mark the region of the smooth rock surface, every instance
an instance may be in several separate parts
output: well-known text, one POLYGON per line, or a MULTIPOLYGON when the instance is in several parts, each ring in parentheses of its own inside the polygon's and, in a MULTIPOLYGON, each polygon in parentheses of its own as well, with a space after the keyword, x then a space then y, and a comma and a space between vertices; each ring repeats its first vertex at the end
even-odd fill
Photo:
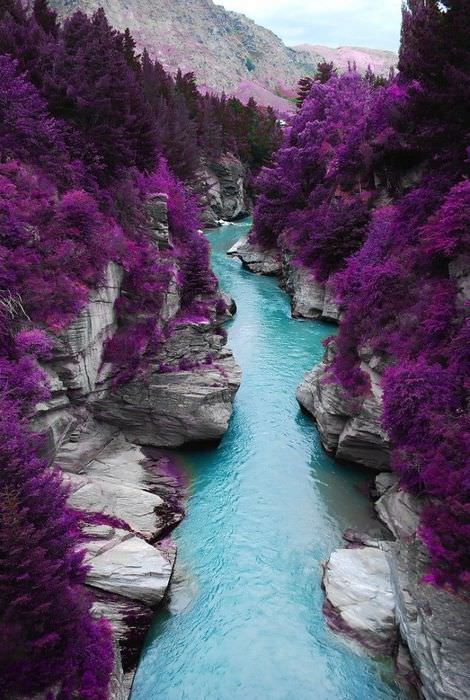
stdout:
POLYGON ((132 530, 148 537, 156 535, 160 527, 155 511, 163 504, 163 500, 158 496, 134 487, 119 483, 114 479, 93 477, 69 474, 64 477, 71 490, 68 501, 71 506, 81 511, 104 514, 128 524, 132 530))
POLYGON ((359 641, 375 653, 382 654, 390 653, 396 641, 397 629, 395 617, 395 604, 390 575, 390 568, 385 551, 379 548, 362 547, 350 549, 340 549, 333 552, 326 564, 323 581, 327 599, 331 606, 330 615, 327 611, 327 619, 335 629, 344 631, 359 641))
POLYGON ((105 591, 139 601, 152 607, 161 602, 167 589, 173 569, 176 553, 170 550, 161 551, 144 540, 125 530, 104 526, 87 528, 88 539, 86 562, 91 567, 86 579, 89 585, 105 591))

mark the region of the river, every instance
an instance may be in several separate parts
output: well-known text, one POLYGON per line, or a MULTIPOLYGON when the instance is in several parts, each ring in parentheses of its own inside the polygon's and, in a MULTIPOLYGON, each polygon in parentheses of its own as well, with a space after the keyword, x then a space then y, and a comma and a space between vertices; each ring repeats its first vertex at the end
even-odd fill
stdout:
POLYGON ((348 527, 364 528, 371 524, 370 504, 359 488, 371 477, 367 472, 338 465, 323 452, 315 426, 300 412, 294 392, 304 373, 322 356, 322 340, 333 333, 335 328, 325 323, 291 320, 289 300, 273 278, 259 277, 241 269, 240 261, 228 258, 225 251, 249 229, 249 220, 208 233, 213 252, 213 266, 223 288, 235 298, 239 312, 228 326, 229 343, 244 373, 228 432, 218 447, 183 453, 189 485, 188 517, 174 533, 179 549, 175 591, 170 610, 158 613, 142 655, 131 700, 386 700, 401 698, 389 665, 371 660, 358 649, 329 630, 322 616, 321 563, 341 541, 341 532, 348 527))

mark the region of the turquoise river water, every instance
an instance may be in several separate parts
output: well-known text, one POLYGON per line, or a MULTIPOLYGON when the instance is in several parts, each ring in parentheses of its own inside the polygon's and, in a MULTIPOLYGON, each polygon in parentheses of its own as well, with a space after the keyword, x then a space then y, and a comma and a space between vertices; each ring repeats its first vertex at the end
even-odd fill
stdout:
POLYGON ((300 412, 294 392, 302 377, 322 355, 321 341, 335 330, 324 323, 291 320, 289 300, 273 279, 254 275, 241 269, 240 261, 228 258, 225 251, 250 227, 247 221, 208 233, 213 248, 213 265, 222 288, 235 298, 239 311, 228 327, 229 343, 244 373, 228 432, 218 447, 183 453, 190 493, 185 521, 174 533, 179 549, 174 595, 169 610, 157 614, 139 665, 131 700, 386 700, 402 698, 389 667, 371 660, 327 628, 322 614, 321 563, 340 542, 342 531, 348 527, 368 527, 371 508, 358 487, 367 482, 367 473, 337 464, 323 452, 315 426, 300 412))

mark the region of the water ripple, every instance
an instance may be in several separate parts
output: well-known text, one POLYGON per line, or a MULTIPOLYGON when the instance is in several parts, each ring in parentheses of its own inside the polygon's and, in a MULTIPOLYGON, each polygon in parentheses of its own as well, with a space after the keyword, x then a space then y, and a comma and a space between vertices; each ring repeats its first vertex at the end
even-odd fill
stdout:
POLYGON ((367 478, 363 472, 338 466, 323 453, 314 425, 299 412, 294 390, 304 374, 322 355, 321 340, 332 333, 331 325, 291 320, 288 299, 278 288, 274 279, 256 277, 242 270, 238 261, 226 257, 225 252, 248 228, 238 224, 210 234, 214 265, 223 288, 235 297, 239 311, 229 330, 229 342, 243 370, 243 382, 237 398, 229 431, 218 448, 191 453, 187 459, 193 482, 187 517, 175 535, 180 549, 172 609, 157 616, 141 661, 132 694, 132 700, 360 700, 391 700, 401 697, 386 666, 375 663, 327 629, 322 615, 321 562, 340 541, 341 531, 348 526, 367 527, 370 515, 368 503, 354 486, 367 478))

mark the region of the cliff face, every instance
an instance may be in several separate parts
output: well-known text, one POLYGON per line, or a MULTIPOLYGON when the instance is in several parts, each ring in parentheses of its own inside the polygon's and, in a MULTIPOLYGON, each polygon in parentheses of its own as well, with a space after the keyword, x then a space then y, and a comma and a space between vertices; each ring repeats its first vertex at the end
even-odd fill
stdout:
POLYGON ((468 600, 428 584, 423 580, 428 566, 428 558, 418 535, 419 517, 423 504, 420 500, 402 491, 391 474, 381 474, 376 481, 378 499, 375 504, 377 515, 391 532, 392 540, 378 541, 347 533, 348 538, 355 540, 354 548, 339 549, 332 554, 325 567, 324 584, 326 592, 325 613, 330 624, 333 628, 359 641, 374 653, 391 653, 395 657, 398 670, 404 682, 418 689, 427 700, 463 700, 468 697, 470 678, 470 606, 468 600))
POLYGON ((202 210, 202 216, 203 224, 208 227, 216 226, 222 221, 232 221, 247 215, 251 207, 245 192, 246 170, 241 162, 231 154, 226 154, 215 162, 203 163, 198 174, 198 187, 202 210))
MULTIPOLYGON (((376 480, 376 513, 391 535, 390 541, 381 541, 356 533, 344 533, 355 548, 336 550, 326 564, 324 579, 326 594, 325 612, 331 627, 358 640, 374 653, 392 653, 396 658, 398 670, 429 700, 465 700, 470 684, 470 607, 468 597, 426 583, 425 576, 429 566, 429 557, 419 535, 420 513, 426 503, 401 489, 396 475, 382 472, 376 480)), ((388 467, 390 445, 381 425, 382 407, 381 376, 391 359, 377 356, 360 348, 361 368, 370 375, 372 392, 358 405, 351 406, 340 387, 328 379, 328 370, 333 358, 334 346, 329 346, 322 363, 307 374, 299 388, 297 396, 300 403, 316 420, 324 447, 337 458, 362 465, 378 471, 388 467)), ((470 299, 470 268, 467 257, 460 256, 449 264, 449 276, 456 281, 461 302, 470 299)))
MULTIPOLYGON (((219 327, 230 315, 230 300, 221 304, 220 296, 207 300, 207 319, 185 316, 181 310, 177 286, 170 286, 163 307, 163 317, 172 328, 158 354, 150 359, 144 371, 126 384, 116 383, 114 367, 103 362, 105 344, 117 330, 118 323, 115 307, 122 292, 123 270, 112 262, 108 265, 104 284, 92 293, 88 304, 72 324, 54 338, 54 349, 51 358, 44 367, 50 379, 51 399, 37 407, 34 429, 47 435, 46 450, 50 462, 60 468, 70 489, 69 504, 83 513, 83 531, 90 570, 87 581, 95 599, 94 614, 109 620, 113 626, 116 648, 116 661, 111 698, 123 700, 128 696, 139 651, 155 607, 161 603, 170 582, 176 557, 176 548, 167 535, 184 516, 184 487, 171 457, 164 453, 146 450, 147 446, 172 447, 198 440, 219 439, 227 428, 234 396, 240 382, 240 371, 225 344, 225 336, 219 327), (167 368, 165 375, 158 371, 163 362, 167 368)), ((165 196, 157 195, 148 206, 156 246, 171 246, 165 196)))
POLYGON ((281 284, 291 298, 293 318, 316 319, 337 322, 340 316, 340 310, 335 301, 331 287, 329 283, 324 284, 316 281, 313 276, 307 269, 294 264, 287 254, 275 248, 269 250, 251 242, 246 236, 239 241, 228 251, 229 255, 239 258, 246 269, 256 274, 278 276, 281 284))
MULTIPOLYGON (((281 96, 292 92, 301 76, 313 73, 319 61, 328 54, 328 61, 331 54, 347 67, 347 55, 361 66, 367 60, 381 72, 382 63, 376 59, 373 51, 344 47, 337 50, 324 47, 305 47, 289 48, 274 34, 243 15, 229 11, 209 0, 133 0, 129 2, 106 0, 52 0, 51 5, 64 17, 79 8, 88 14, 103 6, 111 25, 120 29, 129 27, 139 46, 144 47, 171 72, 181 69, 185 72, 192 71, 196 74, 199 84, 217 92, 224 91, 238 96, 245 102, 253 95, 260 104, 269 105, 280 111, 293 111, 293 105, 281 96)), ((383 63, 384 72, 388 72, 388 62, 383 63)))

